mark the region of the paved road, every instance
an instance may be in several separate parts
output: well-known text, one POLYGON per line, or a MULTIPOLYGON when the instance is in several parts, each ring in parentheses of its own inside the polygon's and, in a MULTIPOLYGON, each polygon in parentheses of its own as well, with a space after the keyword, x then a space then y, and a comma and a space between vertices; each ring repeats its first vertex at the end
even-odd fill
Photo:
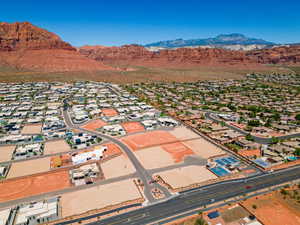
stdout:
POLYGON ((144 185, 144 194, 147 199, 150 203, 156 202, 159 201, 152 196, 151 191, 154 188, 159 188, 164 194, 166 198, 170 198, 171 196, 170 192, 164 187, 156 183, 149 184, 149 183, 152 179, 151 175, 148 172, 142 165, 135 156, 133 152, 129 149, 129 147, 122 142, 110 136, 98 133, 99 132, 91 131, 87 130, 79 127, 73 124, 71 120, 68 112, 66 108, 63 112, 63 115, 67 126, 71 128, 75 128, 89 134, 98 136, 99 137, 103 138, 112 142, 117 145, 125 152, 135 168, 139 177, 143 183, 144 185))
MULTIPOLYGON (((262 144, 271 144, 272 142, 272 138, 264 138, 251 135, 253 138, 255 143, 256 142, 262 144)), ((225 123, 225 126, 244 135, 246 135, 250 134, 250 133, 239 128, 234 126, 227 123, 225 123)), ((207 118, 215 122, 217 122, 219 123, 223 121, 219 119, 214 116, 213 113, 209 112, 206 112, 205 114, 206 118, 207 118)), ((297 133, 293 134, 287 135, 276 137, 281 140, 292 138, 299 137, 300 137, 300 133, 297 133)))
MULTIPOLYGON (((165 218, 175 216, 175 215, 207 205, 213 202, 218 202, 248 193, 294 180, 300 179, 300 167, 296 167, 268 174, 261 175, 250 178, 229 181, 211 185, 207 187, 184 193, 170 200, 152 205, 133 211, 98 221, 90 224, 91 225, 117 224, 120 225, 138 225, 154 223, 165 218), (247 190, 246 186, 250 186, 251 188, 247 190)), ((156 224, 162 224, 161 222, 156 224)))

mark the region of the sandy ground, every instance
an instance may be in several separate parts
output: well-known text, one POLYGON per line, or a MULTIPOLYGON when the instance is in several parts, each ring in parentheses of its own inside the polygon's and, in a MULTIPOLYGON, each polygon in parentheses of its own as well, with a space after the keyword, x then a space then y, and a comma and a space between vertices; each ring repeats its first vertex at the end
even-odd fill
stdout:
POLYGON ((42 158, 38 159, 30 160, 19 162, 12 163, 11 167, 8 173, 7 178, 11 178, 29 175, 37 173, 45 172, 50 170, 50 158, 48 157, 46 158, 42 158))
POLYGON ((104 177, 107 179, 122 176, 130 174, 135 172, 135 169, 130 161, 127 157, 127 156, 122 155, 117 157, 103 163, 101 165, 102 171, 103 169, 104 177))
POLYGON ((176 142, 178 140, 172 135, 166 131, 153 131, 145 133, 133 135, 122 138, 121 140, 126 144, 134 151, 144 148, 164 144, 176 142))
POLYGON ((46 155, 51 154, 64 152, 72 150, 71 149, 71 147, 67 144, 65 140, 58 140, 56 141, 50 141, 45 143, 44 151, 44 155, 46 155))
POLYGON ((191 185, 191 184, 203 182, 208 180, 217 178, 217 176, 216 176, 208 170, 207 170, 205 166, 196 166, 192 165, 194 166, 188 166, 174 169, 162 172, 157 175, 160 175, 163 179, 163 180, 173 187, 173 188, 177 188, 184 187, 191 185))
POLYGON ((86 212, 93 209, 98 209, 103 208, 107 206, 114 205, 127 201, 137 199, 141 197, 138 190, 132 180, 125 180, 122 181, 104 185, 100 185, 95 187, 69 193, 63 194, 61 198, 62 212, 62 217, 65 217, 86 212))
POLYGON ((179 126, 181 127, 177 127, 170 131, 170 134, 174 135, 177 139, 181 141, 185 141, 191 139, 199 138, 199 135, 198 135, 189 129, 183 126, 179 126))
POLYGON ((196 153, 194 154, 196 154, 203 158, 208 158, 223 154, 225 154, 225 152, 219 148, 207 141, 200 137, 199 139, 195 140, 188 141, 182 142, 196 153))
POLYGON ((10 161, 11 159, 16 146, 12 145, 10 146, 1 146, 0 149, 0 162, 10 161))
POLYGON ((22 134, 37 134, 41 133, 42 124, 37 124, 31 125, 33 124, 27 124, 29 125, 25 125, 21 131, 22 134))
POLYGON ((105 153, 104 151, 104 156, 106 157, 114 155, 121 154, 123 153, 119 146, 113 143, 110 143, 102 145, 107 147, 107 151, 105 153))
POLYGON ((40 194, 54 191, 66 188, 71 186, 70 185, 68 171, 57 171, 55 172, 22 178, 10 180, 5 180, 2 182, 0 182, 0 202, 3 202, 17 199, 40 194))
POLYGON ((180 127, 176 128, 169 132, 173 135, 178 139, 182 141, 183 145, 184 144, 192 150, 196 154, 203 158, 209 158, 218 155, 226 153, 219 148, 204 139, 203 138, 192 131, 183 126, 180 127))
POLYGON ((175 162, 179 162, 183 161, 186 156, 192 155, 195 153, 192 150, 182 143, 180 142, 176 142, 174 143, 166 144, 161 147, 170 154, 171 154, 175 162))
POLYGON ((115 109, 111 108, 103 108, 105 109, 101 109, 103 114, 104 115, 110 117, 119 115, 118 114, 118 113, 115 109))
POLYGON ((151 169, 164 167, 169 166, 174 164, 174 161, 171 155, 160 147, 161 146, 155 146, 157 147, 152 147, 140 150, 141 151, 135 151, 134 154, 146 169, 151 169))
POLYGON ((127 133, 131 133, 140 132, 145 130, 144 126, 139 122, 124 122, 126 123, 122 123, 121 125, 124 129, 126 132, 127 133))
POLYGON ((259 196, 258 199, 254 198, 249 199, 243 202, 242 204, 246 209, 252 213, 265 225, 299 225, 300 223, 300 214, 298 210, 297 213, 290 208, 286 205, 282 203, 279 199, 274 196, 276 196, 275 192, 270 194, 264 195, 263 196, 259 196), (257 209, 253 209, 253 205, 256 205, 257 209))
POLYGON ((106 125, 107 125, 107 123, 99 119, 98 120, 94 120, 82 126, 82 128, 89 130, 92 130, 93 131, 106 125))

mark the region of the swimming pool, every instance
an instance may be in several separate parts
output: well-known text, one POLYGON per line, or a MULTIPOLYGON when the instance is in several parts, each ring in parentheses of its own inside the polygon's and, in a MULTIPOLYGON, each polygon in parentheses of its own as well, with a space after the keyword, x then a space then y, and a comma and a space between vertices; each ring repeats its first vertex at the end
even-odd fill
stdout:
POLYGON ((231 173, 229 172, 223 168, 219 166, 216 166, 216 167, 209 169, 218 176, 225 176, 231 173))
POLYGON ((286 158, 290 161, 294 161, 298 159, 296 156, 289 156, 286 158))

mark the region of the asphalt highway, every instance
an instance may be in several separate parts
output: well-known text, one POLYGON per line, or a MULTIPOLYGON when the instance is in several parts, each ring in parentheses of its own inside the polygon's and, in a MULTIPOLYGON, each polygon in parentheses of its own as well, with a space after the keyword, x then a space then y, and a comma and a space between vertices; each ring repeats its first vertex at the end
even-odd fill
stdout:
MULTIPOLYGON (((210 204, 214 202, 218 202, 248 193, 259 190, 276 185, 295 180, 300 179, 300 167, 297 167, 258 176, 250 178, 228 181, 219 183, 180 194, 180 195, 170 200, 152 205, 133 211, 101 220, 97 222, 90 223, 90 225, 111 225, 115 224, 122 225, 139 225, 152 223, 182 213, 210 204)), ((156 223, 160 225, 164 223, 156 223)))

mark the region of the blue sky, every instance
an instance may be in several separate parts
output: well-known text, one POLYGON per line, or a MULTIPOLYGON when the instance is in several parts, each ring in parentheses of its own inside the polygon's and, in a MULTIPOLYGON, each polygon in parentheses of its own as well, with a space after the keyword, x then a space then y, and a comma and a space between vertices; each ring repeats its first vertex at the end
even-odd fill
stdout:
POLYGON ((15 0, 13 1, 1 1, 0 21, 10 22, 21 21, 28 21, 36 25, 58 34, 64 40, 75 46, 79 46, 87 44, 93 45, 97 44, 110 46, 135 43, 142 44, 163 40, 182 38, 186 39, 210 37, 225 33, 242 33, 248 36, 260 38, 270 41, 282 43, 300 42, 300 0, 212 0, 208 1, 196 0, 80 0, 53 0, 49 1, 43 0, 15 0))

